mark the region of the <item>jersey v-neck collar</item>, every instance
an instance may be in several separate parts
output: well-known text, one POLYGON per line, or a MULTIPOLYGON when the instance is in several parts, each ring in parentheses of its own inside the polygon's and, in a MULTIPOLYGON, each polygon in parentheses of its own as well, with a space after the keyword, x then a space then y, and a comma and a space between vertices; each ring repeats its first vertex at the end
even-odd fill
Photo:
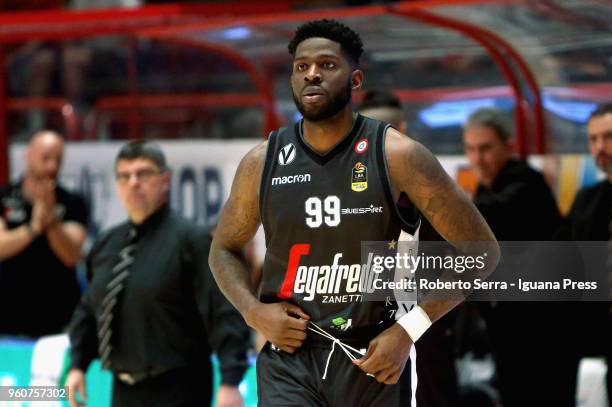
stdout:
POLYGON ((319 165, 324 165, 348 147, 352 142, 358 130, 361 126, 364 117, 358 113, 357 114, 352 127, 348 134, 329 151, 322 155, 313 150, 307 142, 305 141, 303 133, 303 119, 297 122, 294 130, 298 141, 309 157, 319 165))

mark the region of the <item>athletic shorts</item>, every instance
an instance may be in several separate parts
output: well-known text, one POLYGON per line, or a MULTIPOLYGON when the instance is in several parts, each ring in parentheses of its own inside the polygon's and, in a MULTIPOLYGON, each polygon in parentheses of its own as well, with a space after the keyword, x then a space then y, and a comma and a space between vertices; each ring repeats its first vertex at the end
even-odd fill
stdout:
POLYGON ((273 347, 268 341, 258 356, 257 361, 258 407, 364 407, 369 406, 400 407, 410 407, 412 398, 411 375, 411 362, 409 358, 398 384, 388 385, 380 383, 353 364, 344 352, 337 347, 326 364, 332 348, 331 344, 306 343, 292 354, 290 354, 273 347), (326 378, 322 379, 327 366, 326 378))

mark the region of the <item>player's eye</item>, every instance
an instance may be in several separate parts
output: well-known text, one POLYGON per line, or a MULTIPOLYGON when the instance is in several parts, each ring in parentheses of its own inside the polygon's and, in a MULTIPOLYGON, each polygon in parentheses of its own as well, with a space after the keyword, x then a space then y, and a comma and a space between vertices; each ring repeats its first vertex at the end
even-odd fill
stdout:
POLYGON ((298 63, 297 65, 296 63, 295 69, 300 72, 307 70, 307 64, 303 63, 298 63))
POLYGON ((326 69, 334 69, 336 66, 337 65, 333 62, 327 61, 323 63, 323 67, 326 69))

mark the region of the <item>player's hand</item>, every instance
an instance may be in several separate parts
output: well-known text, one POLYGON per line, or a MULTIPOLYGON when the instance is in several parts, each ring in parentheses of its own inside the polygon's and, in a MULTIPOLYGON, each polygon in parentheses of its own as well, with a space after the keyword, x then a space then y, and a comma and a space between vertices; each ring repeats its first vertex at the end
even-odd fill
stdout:
POLYGON ((34 204, 32 212, 31 227, 35 235, 46 233, 50 227, 54 224, 56 220, 54 211, 54 207, 49 206, 48 204, 40 200, 36 200, 34 204))
POLYGON ((243 407, 244 403, 241 395, 237 386, 221 385, 218 389, 216 397, 216 403, 217 407, 243 407))
POLYGON ((366 355, 362 358, 352 362, 365 372, 374 376, 378 382, 389 384, 393 384, 397 383, 406 365, 413 342, 407 333, 399 324, 395 323, 394 325, 382 332, 369 343, 366 355))
POLYGON ((83 371, 79 369, 71 369, 67 377, 66 381, 66 385, 69 389, 68 388, 69 396, 69 403, 71 407, 79 407, 84 406, 87 397, 86 392, 86 384, 85 375, 83 371), (80 393, 80 397, 83 403, 78 403, 76 397, 78 392, 80 393))
POLYGON ((45 180, 40 182, 39 189, 42 194, 40 199, 44 205, 45 211, 45 217, 44 221, 47 228, 53 224, 56 220, 55 214, 56 198, 56 184, 54 180, 50 179, 45 180))
POLYGON ((245 319, 247 324, 259 332, 278 348, 289 353, 294 353, 296 349, 300 347, 305 339, 310 318, 299 306, 286 302, 269 304, 259 303, 251 308, 246 314, 245 319))
POLYGON ((31 227, 35 235, 45 233, 53 224, 56 220, 55 216, 56 194, 56 185, 54 180, 50 179, 44 179, 36 182, 33 188, 33 205, 31 227))
POLYGON ((32 216, 30 222, 30 227, 34 235, 37 236, 44 233, 47 226, 47 221, 48 217, 47 210, 45 204, 41 201, 35 201, 33 207, 32 212, 32 216))
POLYGON ((56 181, 50 178, 45 178, 39 182, 37 186, 38 188, 38 193, 40 194, 39 198, 44 200, 47 204, 51 205, 56 203, 56 181))

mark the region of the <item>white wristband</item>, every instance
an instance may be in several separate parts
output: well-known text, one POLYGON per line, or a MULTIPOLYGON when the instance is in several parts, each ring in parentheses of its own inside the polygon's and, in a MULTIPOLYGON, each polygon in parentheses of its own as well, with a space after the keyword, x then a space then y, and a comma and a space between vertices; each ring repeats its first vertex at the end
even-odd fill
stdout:
POLYGON ((416 342, 426 331, 432 324, 431 320, 425 311, 417 305, 405 315, 400 318, 397 323, 402 326, 404 330, 408 333, 413 342, 416 342))

